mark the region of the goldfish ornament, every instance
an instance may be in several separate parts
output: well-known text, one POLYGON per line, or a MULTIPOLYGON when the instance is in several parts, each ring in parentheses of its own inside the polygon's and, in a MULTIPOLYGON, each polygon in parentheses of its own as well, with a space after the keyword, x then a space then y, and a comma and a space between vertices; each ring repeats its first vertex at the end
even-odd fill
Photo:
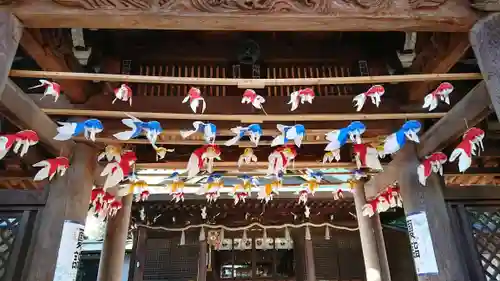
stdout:
POLYGON ((279 194, 279 188, 281 188, 283 183, 283 172, 280 172, 276 175, 271 176, 271 182, 266 184, 260 188, 259 193, 258 191, 257 199, 258 199, 266 203, 267 203, 272 200, 274 196, 279 194))
POLYGON ((440 99, 442 101, 449 105, 450 101, 449 96, 454 89, 453 85, 452 84, 447 82, 443 82, 433 91, 429 94, 425 96, 424 100, 424 104, 421 108, 428 108, 430 112, 431 111, 432 111, 437 108, 437 106, 440 99))
POLYGON ((340 150, 338 149, 334 151, 327 151, 323 156, 322 164, 332 163, 334 160, 339 161, 340 159, 340 150))
POLYGON ((371 217, 375 214, 377 213, 378 207, 378 197, 375 199, 370 201, 362 207, 362 215, 365 216, 371 217))
POLYGON ((305 128, 302 124, 297 124, 293 126, 287 126, 279 124, 277 126, 278 131, 281 133, 279 136, 275 137, 271 144, 271 147, 282 145, 286 144, 289 140, 293 140, 296 146, 300 148, 302 141, 305 136, 305 128))
POLYGON ((41 84, 28 88, 29 89, 33 89, 42 87, 46 88, 41 99, 39 100, 41 100, 46 96, 53 96, 54 98, 54 102, 58 102, 57 101, 60 95, 61 90, 61 86, 57 83, 46 80, 40 79, 39 82, 41 84))
POLYGON ((147 138, 154 147, 155 144, 158 137, 162 131, 162 127, 158 121, 154 121, 144 122, 129 114, 125 113, 129 118, 121 120, 123 124, 132 129, 131 130, 117 133, 112 136, 120 140, 129 140, 137 137, 144 133, 147 138))
POLYGON ((299 105, 300 104, 298 103, 303 104, 306 102, 312 104, 313 100, 315 96, 314 90, 311 88, 306 88, 298 91, 292 92, 290 95, 290 99, 288 103, 289 104, 291 104, 291 111, 293 111, 297 109, 299 105))
POLYGON ((39 139, 37 133, 31 130, 24 130, 18 132, 14 134, 9 134, 0 136, 0 159, 3 159, 8 152, 9 152, 12 147, 14 147, 13 152, 17 154, 18 152, 20 157, 22 157, 28 152, 28 148, 38 143, 39 139))
POLYGON ((238 163, 238 167, 240 167, 243 165, 249 165, 253 162, 257 162, 258 161, 257 157, 254 153, 253 149, 251 148, 245 148, 244 153, 239 156, 238 163))
POLYGON ((178 172, 173 172, 167 179, 173 181, 168 185, 169 191, 168 191, 171 196, 172 194, 172 198, 171 201, 173 201, 176 203, 185 201, 184 200, 184 187, 185 183, 184 182, 181 178, 178 172))
POLYGON ((421 128, 421 123, 415 120, 411 120, 404 123, 402 127, 397 131, 386 138, 384 142, 384 155, 388 155, 393 154, 400 150, 406 143, 407 139, 414 142, 419 143, 419 138, 417 134, 421 128))
POLYGON ((167 153, 171 152, 170 153, 175 151, 175 149, 168 149, 163 147, 159 147, 155 145, 153 147, 156 153, 156 161, 158 161, 164 159, 167 153))
POLYGON ((114 94, 115 98, 112 102, 112 104, 113 104, 118 100, 126 102, 128 101, 131 107, 132 105, 132 90, 129 86, 125 84, 120 84, 122 85, 118 88, 114 89, 114 94))
POLYGON ((290 163, 297 155, 297 151, 293 145, 286 145, 277 148, 269 155, 268 160, 269 161, 267 173, 269 175, 278 175, 281 171, 281 173, 285 173, 286 169, 290 163))
POLYGON ((239 141, 246 135, 248 135, 250 139, 251 142, 256 146, 258 146, 258 144, 263 133, 260 125, 258 124, 252 124, 247 127, 238 126, 238 127, 231 128, 231 132, 235 134, 236 134, 233 138, 225 142, 225 146, 231 146, 235 144, 239 141))
POLYGON ((151 193, 147 190, 142 190, 137 197, 136 202, 146 201, 149 197, 151 193))
POLYGON ((389 203, 391 208, 399 207, 403 207, 403 201, 401 196, 399 187, 392 185, 390 185, 385 192, 387 195, 389 203))
POLYGON ((136 191, 141 192, 148 189, 148 185, 146 181, 142 180, 133 180, 128 184, 121 186, 118 190, 116 194, 118 196, 122 197, 127 195, 136 193, 136 191))
POLYGON ((89 209, 94 215, 95 216, 99 216, 103 210, 103 203, 102 199, 106 192, 102 189, 104 188, 96 187, 92 189, 91 194, 91 198, 89 204, 89 209))
POLYGON ((356 162, 358 169, 364 168, 368 168, 376 170, 381 170, 383 169, 379 159, 379 152, 373 147, 367 144, 353 144, 353 150, 356 162))
POLYGON ((182 138, 184 139, 192 135, 193 134, 198 132, 203 134, 204 138, 207 143, 214 143, 216 136, 217 130, 216 126, 212 123, 205 123, 200 121, 197 121, 193 122, 193 130, 184 130, 180 132, 182 138))
POLYGON ((57 135, 53 138, 54 140, 65 141, 70 139, 75 136, 77 136, 83 133, 85 138, 89 141, 89 139, 95 142, 96 138, 96 134, 97 134, 103 131, 103 126, 100 120, 96 119, 89 119, 82 122, 56 122, 61 126, 57 128, 57 135))
POLYGON ((132 171, 131 167, 137 160, 135 152, 131 151, 125 151, 121 156, 119 161, 111 162, 106 165, 100 175, 106 177, 105 184, 104 182, 103 188, 106 190, 117 185, 127 177, 132 171))
POLYGON ((243 94, 243 96, 241 102, 243 104, 252 104, 252 106, 258 109, 263 109, 263 105, 265 102, 265 98, 260 95, 256 94, 256 92, 255 91, 251 89, 247 89, 243 94))
POLYGON ((453 151, 450 156, 449 162, 453 162, 458 159, 459 172, 463 172, 469 168, 472 162, 472 156, 475 156, 477 152, 484 151, 484 147, 482 141, 485 135, 484 131, 478 128, 473 127, 467 130, 464 134, 462 140, 453 151))
POLYGON ((367 99, 370 98, 373 104, 378 108, 381 102, 381 96, 383 96, 385 92, 385 90, 383 86, 379 85, 375 85, 367 89, 369 90, 365 92, 355 96, 353 99, 354 107, 355 107, 357 112, 361 111, 367 99))
POLYGON ((34 181, 41 181, 48 178, 49 182, 59 171, 59 176, 64 176, 65 172, 69 167, 69 162, 68 158, 64 157, 57 157, 55 158, 47 159, 34 164, 33 167, 43 167, 37 173, 34 177, 34 181))
POLYGON ((343 190, 339 188, 339 189, 336 190, 332 192, 333 198, 335 200, 340 200, 344 198, 344 194, 343 190))
POLYGON ((326 134, 326 138, 329 142, 324 151, 331 151, 335 155, 334 159, 340 159, 339 150, 342 146, 346 144, 349 138, 354 143, 361 143, 361 135, 366 131, 366 127, 363 123, 358 121, 355 121, 350 123, 347 127, 332 131, 326 134))
POLYGON ((238 184, 235 184, 231 192, 228 193, 228 195, 232 197, 234 201, 233 201, 235 206, 236 205, 240 202, 241 202, 245 203, 247 198, 249 197, 249 192, 245 191, 242 185, 238 184))
POLYGON ((206 108, 206 103, 203 97, 201 97, 201 92, 199 88, 192 87, 188 92, 188 95, 183 99, 182 103, 186 103, 189 101, 190 108, 191 108, 194 113, 196 113, 197 109, 201 102, 202 106, 201 114, 203 114, 206 108))
POLYGON ((250 194, 251 194, 252 190, 252 187, 254 187, 258 188, 260 184, 259 180, 256 176, 252 177, 245 174, 243 175, 238 177, 242 182, 241 186, 243 189, 244 190, 250 194))
POLYGON ((219 190, 223 187, 222 175, 218 174, 211 174, 207 179, 205 183, 200 186, 200 188, 197 193, 199 195, 204 195, 206 198, 208 203, 210 203, 214 202, 219 198, 220 194, 219 190))
POLYGON ((220 160, 221 151, 219 146, 214 144, 207 144, 193 151, 188 161, 187 167, 188 177, 190 178, 196 176, 205 165, 207 170, 210 174, 212 171, 214 159, 220 160))
POLYGON ((323 173, 319 171, 315 172, 311 170, 307 170, 307 182, 304 183, 300 185, 300 189, 295 193, 299 195, 298 199, 298 203, 301 204, 301 203, 306 204, 309 196, 311 195, 314 196, 315 192, 319 186, 323 178, 323 173))
POLYGON ((108 203, 106 216, 109 217, 114 217, 123 206, 121 199, 119 201, 116 197, 109 203, 108 203))
POLYGON ((418 178, 419 176, 419 181, 424 187, 426 184, 426 180, 431 174, 433 172, 437 173, 442 176, 443 174, 443 164, 447 162, 447 157, 444 153, 440 152, 436 152, 425 158, 417 168, 418 178))
POLYGON ((98 156, 97 161, 100 161, 105 158, 108 162, 115 161, 119 162, 121 158, 122 151, 121 147, 116 146, 112 145, 107 145, 105 148, 104 152, 100 153, 98 156))

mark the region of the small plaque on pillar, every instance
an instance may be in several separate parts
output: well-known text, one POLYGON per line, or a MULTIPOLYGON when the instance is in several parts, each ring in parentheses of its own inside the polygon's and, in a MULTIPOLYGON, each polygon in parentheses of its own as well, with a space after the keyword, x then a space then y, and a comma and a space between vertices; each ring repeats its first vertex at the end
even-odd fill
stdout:
POLYGON ((66 220, 64 223, 60 243, 54 277, 53 281, 75 281, 76 279, 79 266, 83 240, 84 240, 84 225, 73 221, 66 220))
POLYGON ((431 236, 428 224, 427 217, 425 212, 416 212, 408 215, 406 219, 411 249, 417 275, 437 275, 439 272, 435 255, 431 236))

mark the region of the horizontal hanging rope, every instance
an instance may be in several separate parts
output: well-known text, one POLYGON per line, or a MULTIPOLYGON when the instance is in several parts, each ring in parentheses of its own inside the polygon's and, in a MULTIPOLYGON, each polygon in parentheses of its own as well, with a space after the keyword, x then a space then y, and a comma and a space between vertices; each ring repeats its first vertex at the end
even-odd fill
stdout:
POLYGON ((325 227, 327 226, 335 229, 349 231, 358 231, 358 227, 354 228, 336 225, 329 223, 314 224, 312 223, 304 223, 296 225, 294 224, 268 225, 264 225, 259 223, 253 223, 247 226, 237 227, 230 227, 222 225, 213 225, 205 224, 189 225, 183 228, 169 228, 158 226, 152 226, 141 224, 137 224, 137 226, 143 227, 156 230, 175 231, 185 231, 194 228, 201 228, 201 227, 209 229, 223 229, 229 231, 240 231, 254 227, 258 227, 264 229, 275 229, 294 228, 296 229, 306 227, 325 227))
MULTIPOLYGON (((198 114, 165 113, 159 112, 126 112, 140 119, 150 119, 159 120, 164 119, 187 120, 233 121, 237 121, 245 123, 278 122, 286 121, 295 123, 298 119, 302 122, 309 121, 349 121, 356 120, 360 121, 367 120, 394 120, 417 119, 427 119, 440 118, 446 115, 446 112, 412 113, 392 113, 370 114, 355 114, 351 113, 347 114, 290 114, 268 115, 248 115, 198 114)), ((101 118, 128 118, 123 111, 90 110, 76 109, 67 109, 43 108, 42 111, 49 115, 76 116, 81 116, 101 118)))
POLYGON ((480 73, 460 73, 426 74, 393 75, 373 76, 335 77, 325 78, 295 78, 261 79, 221 78, 174 77, 162 76, 129 75, 117 74, 84 73, 68 72, 34 71, 22 70, 10 70, 10 77, 24 77, 50 79, 101 81, 137 83, 174 84, 201 85, 216 85, 237 86, 241 88, 263 88, 267 86, 293 86, 349 84, 364 84, 387 83, 442 81, 463 80, 479 80, 483 78, 480 73))

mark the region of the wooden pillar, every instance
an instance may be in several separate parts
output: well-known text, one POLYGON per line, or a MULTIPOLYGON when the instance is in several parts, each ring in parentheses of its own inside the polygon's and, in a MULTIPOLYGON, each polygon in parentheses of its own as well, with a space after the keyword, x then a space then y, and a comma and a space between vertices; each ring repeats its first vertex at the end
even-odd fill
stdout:
POLYGON ((198 273, 197 280, 200 281, 206 281, 207 277, 207 246, 206 237, 205 235, 201 236, 200 234, 199 245, 199 254, 198 269, 198 273))
POLYGON ((138 227, 135 232, 134 242, 133 246, 132 255, 130 261, 128 280, 131 281, 143 281, 144 267, 146 258, 147 228, 143 227, 138 227))
POLYGON ((96 153, 94 149, 84 144, 77 144, 74 147, 70 165, 64 176, 57 175, 50 183, 48 187, 48 196, 46 204, 40 215, 37 219, 37 224, 32 241, 31 258, 27 262, 24 273, 27 281, 52 281, 54 276, 55 269, 64 221, 69 220, 84 224, 87 216, 89 201, 93 184, 93 171, 96 165, 96 153))
POLYGON ((107 222, 105 237, 101 253, 97 281, 122 281, 122 275, 124 263, 126 242, 128 234, 131 212, 133 198, 133 194, 129 194, 129 195, 122 197, 122 207, 115 216, 109 218, 107 222))
POLYGON ((8 10, 0 12, 0 33, 2 37, 0 40, 2 40, 2 44, 0 44, 0 54, 2 54, 0 57, 0 93, 2 93, 8 80, 8 76, 20 41, 22 34, 23 29, 22 25, 16 17, 11 14, 8 10))
POLYGON ((381 271, 378 253, 377 242, 375 238, 374 229, 370 218, 362 215, 362 208, 366 203, 364 188, 365 180, 358 180, 353 193, 360 235, 362 250, 364 260, 366 276, 366 281, 381 281, 381 271))
POLYGON ((309 229, 305 229, 305 241, 304 245, 305 251, 306 281, 316 281, 315 265, 314 258, 314 254, 311 236, 309 231, 311 231, 309 229))
POLYGON ((378 255, 381 268, 381 276, 382 280, 387 281, 391 281, 390 269, 388 261, 385 243, 383 232, 382 224, 381 223, 379 214, 375 214, 375 215, 371 217, 372 224, 374 231, 375 238, 377 245, 378 255))
MULTIPOLYGON (((401 154, 402 162, 398 178, 405 214, 408 216, 420 212, 426 213, 430 235, 432 242, 434 254, 438 270, 438 274, 418 274, 418 280, 435 281, 463 281, 468 280, 468 275, 465 267, 460 260, 456 242, 454 238, 442 191, 443 179, 435 174, 428 178, 425 188, 418 181, 417 167, 419 163, 413 144, 406 144, 413 146, 412 149, 408 149, 409 153, 401 154)), ((430 255, 421 258, 428 260, 434 258, 430 255)))

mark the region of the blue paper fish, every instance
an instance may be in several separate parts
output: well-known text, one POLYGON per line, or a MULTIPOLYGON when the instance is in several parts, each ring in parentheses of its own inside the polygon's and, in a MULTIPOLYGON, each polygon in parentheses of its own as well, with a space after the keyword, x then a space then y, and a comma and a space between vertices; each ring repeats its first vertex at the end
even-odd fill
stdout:
POLYGON ((301 146, 302 140, 305 135, 305 128, 302 124, 297 124, 293 126, 287 126, 279 124, 278 123, 277 128, 282 134, 278 136, 272 141, 271 146, 272 147, 286 144, 289 140, 293 140, 296 146, 299 147, 301 146))
POLYGON ((405 144, 407 140, 405 139, 419 143, 419 138, 417 134, 420 130, 421 126, 420 122, 414 120, 410 120, 405 123, 399 130, 392 134, 387 137, 384 142, 384 155, 392 154, 400 150, 405 144))
POLYGON ((255 146, 258 146, 258 143, 263 133, 261 128, 259 124, 252 124, 246 127, 239 126, 231 129, 231 133, 232 132, 236 134, 236 136, 229 140, 225 142, 225 146, 230 146, 235 144, 242 138, 246 135, 248 135, 250 139, 251 142, 255 144, 255 146))
POLYGON ((315 180, 320 183, 324 176, 323 172, 319 171, 315 171, 308 169, 306 171, 307 177, 313 180, 315 180))
POLYGON ((325 151, 334 151, 339 149, 346 143, 348 139, 355 143, 361 143, 361 135, 366 131, 366 126, 362 122, 358 121, 352 121, 347 127, 332 131, 327 134, 326 139, 331 142, 326 146, 325 151))
POLYGON ((197 132, 203 133, 205 141, 208 143, 212 143, 215 141, 216 135, 216 130, 217 132, 216 126, 212 123, 206 123, 199 121, 195 121, 194 123, 193 121, 193 126, 194 130, 184 130, 180 132, 181 136, 183 139, 188 137, 197 132))
POLYGON ((220 174, 214 173, 212 175, 211 173, 208 177, 207 176, 206 183, 210 184, 208 183, 216 183, 220 182, 221 178, 222 180, 222 175, 220 174))
POLYGON ((244 175, 237 177, 243 181, 243 186, 246 190, 249 185, 252 185, 259 188, 260 182, 256 176, 251 177, 251 176, 244 174, 244 175))
POLYGON ((133 130, 118 133, 114 134, 114 137, 120 140, 129 140, 137 137, 144 133, 152 145, 156 145, 156 141, 161 132, 163 131, 159 122, 155 121, 144 122, 131 115, 124 113, 130 118, 122 119, 122 123, 128 127, 129 127, 133 130))
POLYGON ((171 180, 175 182, 175 181, 179 181, 180 179, 180 175, 179 173, 175 171, 176 172, 174 172, 168 177, 166 178, 169 180, 171 180))
POLYGON ((82 133, 84 134, 85 138, 90 140, 95 141, 96 134, 103 131, 103 126, 100 120, 96 119, 89 119, 82 122, 56 122, 61 126, 57 128, 57 135, 52 139, 63 141, 71 139, 71 137, 80 135, 82 133))

